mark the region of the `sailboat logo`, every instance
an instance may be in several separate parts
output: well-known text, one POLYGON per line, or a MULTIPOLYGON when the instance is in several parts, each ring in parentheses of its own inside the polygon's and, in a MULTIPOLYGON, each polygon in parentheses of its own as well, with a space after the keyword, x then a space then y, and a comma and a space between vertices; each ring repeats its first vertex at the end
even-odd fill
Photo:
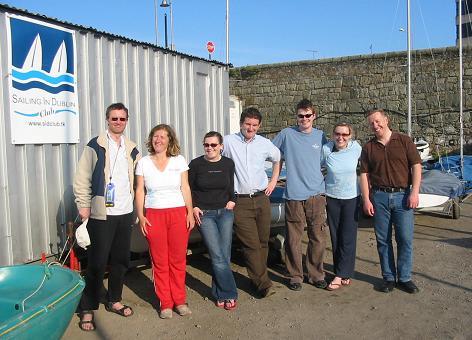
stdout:
POLYGON ((74 76, 67 72, 67 52, 65 43, 62 41, 53 59, 49 72, 42 69, 42 49, 41 36, 37 34, 32 44, 21 68, 12 66, 12 84, 13 88, 24 91, 34 88, 41 89, 52 94, 57 94, 64 91, 74 93, 74 76))
POLYGON ((7 13, 7 32, 9 63, 8 74, 11 133, 12 144, 76 143, 79 141, 79 109, 77 79, 77 65, 75 35, 75 31, 58 25, 28 17, 7 13))

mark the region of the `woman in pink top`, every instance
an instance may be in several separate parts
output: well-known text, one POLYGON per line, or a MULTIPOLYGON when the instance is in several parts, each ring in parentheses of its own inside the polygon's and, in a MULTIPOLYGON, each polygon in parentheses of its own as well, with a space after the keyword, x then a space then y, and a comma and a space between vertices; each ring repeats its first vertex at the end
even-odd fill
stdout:
POLYGON ((165 124, 161 124, 154 127, 150 132, 147 143, 149 154, 138 162, 136 169, 136 208, 141 229, 148 242, 151 256, 155 291, 160 301, 160 317, 164 319, 171 319, 173 309, 181 316, 192 314, 186 302, 185 282, 187 245, 189 234, 194 226, 191 193, 188 180, 188 166, 184 157, 180 155, 180 147, 174 131, 171 127, 165 124))

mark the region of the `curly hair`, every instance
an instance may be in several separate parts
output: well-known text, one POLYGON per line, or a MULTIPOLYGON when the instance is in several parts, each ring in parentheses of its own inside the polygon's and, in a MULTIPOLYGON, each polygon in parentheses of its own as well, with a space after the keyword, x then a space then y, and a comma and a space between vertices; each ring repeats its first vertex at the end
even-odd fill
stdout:
POLYGON ((166 124, 160 124, 154 127, 153 127, 149 134, 146 144, 149 154, 155 154, 155 151, 152 142, 154 134, 158 131, 161 130, 165 130, 169 139, 169 143, 166 152, 166 156, 171 157, 176 156, 180 154, 180 146, 174 130, 172 127, 166 124))

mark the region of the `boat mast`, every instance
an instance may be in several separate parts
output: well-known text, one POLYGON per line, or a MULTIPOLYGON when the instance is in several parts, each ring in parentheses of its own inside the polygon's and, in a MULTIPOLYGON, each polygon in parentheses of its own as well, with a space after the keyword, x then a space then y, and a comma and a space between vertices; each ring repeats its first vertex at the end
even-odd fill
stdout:
POLYGON ((408 107, 407 128, 407 132, 410 137, 412 133, 412 129, 411 120, 412 116, 411 93, 411 24, 410 17, 411 19, 410 6, 410 0, 407 0, 407 60, 407 80, 408 102, 408 107))
POLYGON ((461 173, 463 179, 464 177, 464 164, 463 145, 464 141, 463 130, 463 76, 462 43, 462 0, 459 0, 458 3, 459 31, 458 30, 459 50, 459 91, 460 119, 460 159, 461 173))

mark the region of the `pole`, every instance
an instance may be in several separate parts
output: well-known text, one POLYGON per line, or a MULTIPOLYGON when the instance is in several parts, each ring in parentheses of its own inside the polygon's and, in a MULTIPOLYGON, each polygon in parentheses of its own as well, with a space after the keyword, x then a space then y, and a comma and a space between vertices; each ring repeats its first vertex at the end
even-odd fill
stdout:
POLYGON ((410 0, 407 0, 407 60, 408 58, 407 65, 407 75, 408 107, 407 130, 409 136, 411 137, 412 131, 412 127, 411 123, 412 115, 411 92, 411 23, 410 0))
POLYGON ((167 21, 167 15, 165 12, 164 17, 164 22, 165 38, 165 47, 167 50, 168 46, 168 38, 167 21))
POLYGON ((171 35, 171 42, 170 46, 171 50, 175 50, 174 41, 174 30, 173 13, 173 1, 171 1, 169 2, 170 6, 170 17, 171 35))
POLYGON ((464 135, 463 128, 463 71, 462 48, 462 0, 459 0, 459 6, 458 10, 459 20, 459 30, 458 34, 459 44, 459 84, 460 106, 460 161, 462 180, 464 177, 464 157, 463 150, 464 138, 463 133, 464 135))
POLYGON ((226 0, 226 64, 229 64, 229 0, 226 0))
POLYGON ((154 15, 155 33, 155 45, 158 46, 158 11, 157 0, 154 0, 154 15))
POLYGON ((316 50, 305 50, 312 53, 312 59, 315 60, 315 53, 319 52, 316 50))

